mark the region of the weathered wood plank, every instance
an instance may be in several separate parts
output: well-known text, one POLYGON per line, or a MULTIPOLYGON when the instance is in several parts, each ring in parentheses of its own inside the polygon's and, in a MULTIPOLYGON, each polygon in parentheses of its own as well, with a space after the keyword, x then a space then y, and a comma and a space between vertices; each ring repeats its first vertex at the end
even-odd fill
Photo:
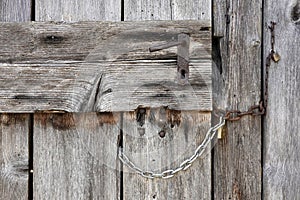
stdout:
MULTIPOLYGON (((168 118, 172 118, 172 115, 150 108, 151 112, 147 110, 148 114, 145 119, 145 123, 141 128, 137 122, 133 113, 124 113, 124 123, 123 127, 124 139, 123 144, 125 153, 141 168, 157 172, 161 172, 166 169, 176 167, 194 151, 195 146, 201 142, 203 136, 210 126, 210 113, 199 113, 195 112, 179 111, 181 117, 178 117, 182 122, 170 129, 170 121, 167 127, 167 135, 163 138, 159 137, 158 132, 164 125, 168 118), (162 116, 162 122, 158 121, 162 116), (145 135, 140 135, 143 131, 145 135)), ((128 170, 124 165, 123 187, 124 195, 124 199, 211 199, 211 192, 212 188, 211 181, 211 154, 209 153, 203 158, 196 161, 191 168, 170 179, 164 180, 155 179, 151 180, 145 178, 128 170)), ((206 10, 210 17, 210 8, 198 7, 199 1, 190 0, 186 1, 169 0, 163 1, 138 1, 140 0, 128 1, 125 0, 124 20, 142 20, 157 19, 161 20, 172 19, 184 20, 191 19, 198 19, 199 10, 206 10)), ((203 77, 195 77, 195 80, 201 81, 203 77)), ((199 102, 204 102, 204 98, 200 97, 199 102)), ((206 67, 211 71, 211 63, 206 67)), ((211 17, 206 18, 210 25, 211 17)), ((212 1, 205 1, 209 6, 212 1)), ((177 113, 174 110, 169 113, 177 113)), ((184 103, 182 101, 177 102, 184 103)))
MULTIPOLYGON (((192 155, 197 147, 203 141, 210 124, 210 113, 203 113, 187 111, 183 112, 179 111, 166 110, 164 107, 159 109, 147 109, 145 116, 137 120, 137 113, 133 112, 124 114, 123 122, 123 137, 124 135, 123 151, 131 160, 138 167, 145 171, 151 171, 155 173, 160 173, 168 169, 176 169, 181 163, 192 155), (161 137, 158 133, 164 130, 165 136, 161 137)), ((198 159, 188 170, 180 172, 174 177, 166 180, 162 179, 148 179, 141 176, 135 172, 124 166, 124 199, 210 199, 211 183, 211 161, 210 154, 203 157, 198 159)))
POLYGON ((210 0, 203 0, 199 1, 193 0, 173 0, 171 1, 172 9, 172 19, 177 20, 204 20, 210 20, 211 22, 211 9, 212 1, 210 0))
MULTIPOLYGON (((29 172, 29 140, 28 142, 30 125, 30 118, 29 114, 0 114, 0 189, 0 199, 28 199, 28 192, 29 184, 28 186, 29 172)), ((0 3, 0 22, 9 21, 29 21, 31 13, 31 0, 2 0, 0 3)))
POLYGON ((300 199, 300 175, 299 171, 300 161, 300 138, 299 134, 300 120, 300 80, 299 58, 300 52, 299 46, 300 42, 300 0, 294 0, 274 1, 266 0, 264 14, 265 17, 263 29, 264 33, 264 59, 269 53, 271 48, 270 39, 270 32, 267 28, 271 21, 276 22, 275 31, 275 50, 281 55, 281 60, 277 63, 272 62, 269 71, 268 108, 266 117, 264 121, 264 141, 263 166, 264 170, 263 181, 263 199, 276 199, 280 200, 287 199, 300 199))
POLYGON ((30 21, 31 19, 31 0, 1 0, 0 5, 0 21, 5 22, 17 22, 30 21))
POLYGON ((29 122, 29 114, 0 114, 0 142, 1 146, 0 151, 0 199, 28 199, 28 178, 29 172, 28 157, 28 144, 29 122))
POLYGON ((111 0, 107 1, 103 0, 91 0, 87 1, 77 0, 62 0, 58 1, 40 0, 36 0, 35 7, 35 11, 36 21, 69 21, 67 22, 76 21, 96 21, 101 20, 116 21, 120 21, 121 17, 121 1, 117 0, 111 0))
POLYGON ((203 0, 199 1, 191 0, 167 0, 153 1, 131 0, 124 0, 124 20, 127 21, 134 20, 132 21, 139 20, 198 20, 211 20, 211 0, 203 0))
POLYGON ((153 1, 133 0, 124 0, 124 20, 127 21, 151 20, 172 20, 172 8, 171 1, 169 0, 153 1))
MULTIPOLYGON (((261 81, 261 26, 262 20, 261 1, 226 1, 215 0, 213 7, 214 22, 213 61, 213 110, 223 109, 234 109, 247 110, 251 106, 258 103, 260 99, 261 81)), ((227 126, 224 130, 224 138, 218 142, 214 150, 214 161, 213 165, 214 177, 214 199, 261 199, 261 150, 262 146, 261 141, 261 118, 258 116, 246 116, 237 122, 227 122, 227 126)))
POLYGON ((6 23, 1 26, 1 32, 0 41, 3 41, 3 46, 0 51, 0 65, 2 73, 0 79, 2 83, 0 87, 0 112, 33 112, 45 110, 54 110, 71 112, 94 111, 104 112, 109 111, 131 111, 140 106, 149 107, 167 106, 172 109, 183 110, 198 110, 207 111, 211 110, 211 45, 209 25, 206 21, 189 21, 179 22, 143 22, 125 23, 91 22, 67 24, 43 23, 29 23, 20 24, 6 23), (177 47, 155 52, 149 52, 149 47, 172 41, 177 41, 178 34, 182 32, 190 33, 190 74, 189 83, 184 85, 177 83, 177 47))
POLYGON ((117 159, 117 140, 119 132, 119 114, 105 113, 98 114, 94 113, 72 114, 73 113, 63 114, 44 114, 34 114, 34 199, 119 199, 119 163, 117 159))

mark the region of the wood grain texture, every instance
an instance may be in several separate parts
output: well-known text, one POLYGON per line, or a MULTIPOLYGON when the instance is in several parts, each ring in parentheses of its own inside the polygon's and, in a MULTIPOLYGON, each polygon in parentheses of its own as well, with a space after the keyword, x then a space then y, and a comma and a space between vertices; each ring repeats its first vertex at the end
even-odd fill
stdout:
POLYGON ((126 21, 130 21, 151 20, 172 20, 172 4, 170 0, 160 0, 156 1, 146 0, 124 0, 124 20, 126 21))
POLYGON ((264 58, 266 58, 271 48, 270 39, 270 32, 267 28, 271 21, 276 22, 275 31, 275 50, 281 55, 281 60, 277 63, 272 62, 270 67, 269 78, 269 83, 268 108, 266 117, 264 121, 264 141, 263 166, 264 170, 263 187, 263 199, 276 199, 280 200, 287 199, 300 199, 300 171, 299 173, 300 157, 299 153, 300 147, 300 138, 299 134, 300 120, 299 116, 300 114, 300 73, 299 64, 300 60, 299 56, 300 52, 299 48, 300 40, 300 0, 284 1, 265 1, 264 20, 264 58))
MULTIPOLYGON (((144 123, 137 122, 137 113, 133 112, 124 114, 123 122, 123 132, 124 140, 123 151, 131 160, 135 164, 144 171, 151 171, 155 173, 160 173, 168 169, 176 169, 183 161, 191 156, 197 147, 203 140, 210 124, 210 113, 203 113, 188 111, 178 111, 166 110, 164 107, 159 109, 147 109, 144 118, 144 123), (160 131, 164 131, 166 136, 162 137, 159 134, 160 131)), ((124 183, 123 188, 124 194, 124 199, 210 199, 211 183, 211 167, 210 148, 206 153, 204 157, 198 159, 188 170, 180 172, 174 177, 170 179, 147 179, 137 174, 124 166, 124 183)))
POLYGON ((93 113, 74 114, 70 113, 66 114, 44 114, 34 114, 34 199, 119 199, 119 183, 119 163, 117 159, 117 140, 119 132, 119 114, 114 115, 111 113, 103 113, 99 114, 93 113))
MULTIPOLYGON (((179 111, 180 115, 177 119, 183 120, 172 129, 172 121, 168 125, 168 119, 175 119, 169 112, 165 112, 163 108, 157 109, 150 108, 145 119, 145 124, 141 127, 135 118, 135 114, 129 113, 124 113, 123 125, 124 141, 124 152, 132 159, 135 164, 144 169, 160 172, 168 168, 174 168, 192 153, 197 145, 202 141, 202 138, 210 126, 210 113, 199 113, 195 112, 179 111), (165 128, 167 132, 165 138, 160 138, 158 131, 163 128, 166 122, 165 128)), ((196 161, 192 167, 185 171, 170 179, 164 180, 152 180, 146 179, 130 171, 124 165, 123 188, 123 193, 124 199, 211 199, 211 192, 212 188, 211 181, 211 155, 208 151, 205 157, 196 161)), ((195 0, 181 1, 165 1, 161 0, 149 1, 125 1, 124 20, 150 20, 156 19, 163 20, 176 19, 180 20, 199 19, 199 11, 203 9, 205 12, 210 14, 210 6, 206 8, 202 7, 197 7, 200 2, 195 0)), ((206 16, 206 19, 210 25, 211 18, 206 16)), ((204 98, 199 98, 199 102, 203 102, 204 98)), ((211 1, 203 1, 210 5, 211 1)), ((188 95, 193 94, 190 89, 188 95)), ((200 76, 197 80, 203 80, 200 76)), ((207 67, 211 69, 211 64, 207 67)), ((177 101, 181 103, 185 102, 177 101)))
POLYGON ((0 5, 0 21, 3 22, 17 22, 30 21, 31 19, 31 0, 1 0, 0 5))
POLYGON ((149 0, 124 0, 124 21, 145 20, 211 20, 211 0, 203 0, 199 1, 193 0, 157 0, 153 1, 149 0))
POLYGON ((0 142, 1 146, 0 151, 0 199, 28 199, 28 177, 29 173, 28 158, 28 144, 29 122, 29 114, 0 114, 0 142))
POLYGON ((87 1, 75 0, 62 0, 58 1, 52 0, 35 0, 35 15, 36 21, 65 21, 69 22, 74 21, 97 21, 101 20, 112 21, 120 21, 121 17, 121 1, 117 0, 111 0, 107 1, 103 0, 91 0, 87 1))
MULTIPOLYGON (((13 199, 28 199, 29 160, 29 144, 28 140, 29 136, 29 131, 30 118, 29 114, 0 114, 0 185, 0 200, 13 199)), ((0 22, 15 21, 29 21, 31 12, 30 6, 31 4, 31 0, 2 0, 0 3, 0 22)))
POLYGON ((211 51, 210 26, 207 21, 188 21, 166 22, 152 21, 154 22, 114 23, 105 22, 59 23, 4 23, 1 27, 0 41, 7 41, 0 50, 0 65, 2 72, 0 79, 2 83, 0 87, 0 112, 30 112, 54 110, 72 112, 81 112, 96 111, 100 112, 115 111, 131 111, 140 106, 149 107, 167 106, 179 110, 198 110, 207 111, 211 110, 211 51), (178 34, 182 32, 190 34, 190 47, 189 51, 190 63, 190 74, 189 83, 182 85, 177 82, 177 47, 171 48, 156 52, 149 52, 149 47, 166 43, 172 41, 177 41, 178 34))
MULTIPOLYGON (((233 1, 227 2, 216 0, 213 6, 214 23, 213 60, 213 110, 233 109, 248 110, 249 107, 256 104, 260 101, 261 93, 261 43, 262 35, 261 26, 262 20, 261 1, 233 1)), ((261 189, 262 185, 261 152, 262 147, 261 140, 261 118, 258 116, 246 116, 237 122, 228 122, 224 130, 224 138, 218 142, 214 150, 213 172, 214 174, 214 199, 230 199, 242 200, 250 199, 261 199, 261 189)))

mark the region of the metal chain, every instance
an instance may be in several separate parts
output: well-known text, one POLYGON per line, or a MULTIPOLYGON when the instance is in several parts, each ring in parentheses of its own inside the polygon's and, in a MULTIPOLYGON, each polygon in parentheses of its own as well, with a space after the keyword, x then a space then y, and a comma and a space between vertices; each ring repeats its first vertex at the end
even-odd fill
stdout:
POLYGON ((200 145, 198 146, 194 152, 194 154, 180 164, 177 168, 173 169, 169 169, 164 171, 160 173, 156 173, 152 171, 149 171, 143 170, 138 167, 124 154, 123 149, 120 145, 119 148, 119 152, 118 157, 122 163, 128 167, 132 170, 144 177, 147 178, 153 179, 154 178, 161 178, 165 179, 173 177, 176 174, 181 171, 185 171, 186 170, 192 165, 194 161, 204 153, 210 143, 214 138, 218 129, 223 127, 225 124, 225 118, 221 115, 219 123, 212 127, 208 130, 204 139, 200 145))
POLYGON ((269 70, 271 63, 272 60, 277 63, 280 59, 280 55, 276 52, 274 48, 275 44, 275 27, 276 23, 271 21, 271 25, 269 26, 268 27, 271 33, 271 42, 270 40, 271 45, 271 49, 266 59, 265 69, 265 73, 264 90, 263 100, 260 101, 258 105, 251 106, 248 110, 249 111, 232 110, 227 111, 225 115, 225 120, 230 121, 236 121, 240 120, 242 116, 249 115, 264 115, 266 111, 268 102, 268 88, 269 70))
POLYGON ((271 34, 271 49, 266 59, 265 78, 265 83, 263 100, 260 101, 258 105, 251 106, 247 111, 234 110, 230 110, 225 113, 225 115, 220 117, 219 123, 214 126, 210 128, 206 134, 205 138, 195 151, 194 154, 180 164, 177 168, 173 169, 169 169, 164 171, 160 173, 156 173, 152 171, 146 171, 141 169, 134 164, 123 152, 123 147, 119 145, 119 152, 118 156, 121 162, 128 167, 137 173, 146 178, 151 178, 149 179, 157 178, 161 178, 165 179, 173 177, 177 173, 181 171, 187 170, 197 158, 201 156, 205 151, 208 145, 213 139, 218 129, 223 127, 226 121, 236 121, 240 120, 242 116, 249 115, 254 115, 252 116, 260 115, 264 115, 267 107, 268 99, 268 88, 269 68, 271 64, 271 60, 277 63, 280 59, 280 55, 274 50, 275 40, 275 27, 276 23, 272 21, 269 27, 271 34))

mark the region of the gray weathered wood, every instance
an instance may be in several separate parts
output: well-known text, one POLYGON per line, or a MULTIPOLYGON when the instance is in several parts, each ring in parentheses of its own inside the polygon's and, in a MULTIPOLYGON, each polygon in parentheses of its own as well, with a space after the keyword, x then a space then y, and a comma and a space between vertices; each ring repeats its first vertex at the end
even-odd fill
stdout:
MULTIPOLYGON (((125 113, 123 129, 124 137, 124 152, 139 166, 144 169, 153 170, 156 172, 160 172, 168 168, 172 168, 176 167, 195 150, 195 146, 201 143, 203 136, 210 126, 210 113, 184 112, 183 110, 175 119, 173 115, 177 113, 173 111, 167 112, 160 112, 154 109, 149 109, 154 111, 149 112, 146 118, 146 124, 140 127, 136 121, 135 114, 125 113), (167 121, 167 133, 165 138, 160 138, 158 132, 167 121), (171 123, 170 118, 174 120, 179 119, 180 123, 172 128, 170 128, 171 123), (144 131, 145 135, 139 135, 144 131), (162 117, 162 121, 158 120, 162 117)), ((180 173, 175 177, 165 180, 152 180, 146 179, 130 171, 124 165, 124 178, 123 183, 124 199, 211 199, 211 192, 212 188, 211 181, 211 154, 209 153, 203 158, 196 161, 193 166, 186 171, 180 173)), ((210 6, 204 9, 196 6, 200 4, 197 0, 180 1, 135 1, 125 1, 125 5, 124 20, 142 20, 157 19, 161 20, 172 19, 184 20, 191 19, 198 19, 198 10, 205 9, 210 17, 210 6)), ((204 98, 199 98, 199 102, 204 102, 204 98)), ((205 18, 210 23, 211 17, 205 18)), ((212 1, 204 1, 210 5, 212 1)), ((211 69, 211 63, 206 67, 211 69)), ((201 76, 196 79, 202 80, 201 76)))
MULTIPOLYGON (((233 109, 248 110, 249 107, 259 102, 261 96, 260 92, 261 88, 261 43, 262 35, 261 26, 262 20, 261 1, 227 1, 215 0, 213 7, 214 22, 213 61, 213 106, 214 110, 223 109, 233 109)), ((254 199, 261 199, 261 171, 261 151, 262 147, 261 140, 261 117, 257 116, 246 116, 237 122, 228 122, 224 130, 224 138, 218 142, 215 148, 213 168, 214 174, 214 199, 235 199, 239 200, 254 199)))
POLYGON ((34 119, 34 192, 34 199, 119 199, 119 190, 120 186, 119 173, 119 163, 117 159, 117 140, 119 132, 119 114, 105 113, 98 114, 94 113, 72 114, 44 114, 35 114, 34 119))
MULTIPOLYGON (((50 114, 35 114, 34 163, 34 199, 120 199, 120 170, 117 158, 117 136, 119 132, 119 113, 106 113, 98 114, 94 113, 76 114, 50 114)), ((39 47, 35 50, 39 52, 36 58, 41 56, 42 60, 28 59, 39 64, 43 63, 47 65, 35 68, 41 72, 36 78, 50 73, 52 77, 49 84, 38 83, 44 86, 44 90, 52 91, 62 87, 68 88, 75 81, 78 86, 69 91, 72 99, 64 98, 65 106, 72 109, 73 101, 84 101, 83 97, 78 93, 94 87, 90 92, 95 96, 97 86, 89 85, 97 82, 100 74, 96 65, 99 61, 92 60, 93 64, 86 65, 84 61, 89 55, 97 46, 99 42, 112 37, 109 32, 103 33, 110 27, 104 28, 106 22, 100 22, 101 26, 89 22, 83 29, 78 28, 79 24, 62 24, 62 30, 56 30, 55 24, 50 32, 43 31, 36 39, 39 47), (51 55, 48 59, 46 54, 51 55), (50 36, 59 36, 53 38, 50 36)), ((47 1, 37 0, 36 5, 36 20, 56 20, 73 21, 102 20, 119 21, 121 14, 121 1, 47 1)), ((22 71, 25 78, 29 73, 22 71)), ((37 28, 46 28, 38 24, 37 28)), ((111 30, 115 29, 113 25, 111 30)))
POLYGON ((209 25, 206 21, 194 21, 158 22, 111 23, 105 22, 74 23, 70 24, 62 23, 25 23, 21 24, 5 23, 1 25, 1 32, 0 41, 6 44, 0 50, 0 65, 2 73, 0 77, 2 83, 0 87, 0 112, 33 112, 47 110, 53 110, 73 112, 92 111, 131 111, 140 106, 149 107, 167 106, 174 109, 211 111, 211 45, 209 25), (178 84, 177 78, 177 47, 171 48, 156 52, 149 52, 149 47, 172 41, 177 41, 178 34, 182 32, 190 33, 190 74, 189 83, 185 85, 178 84))
POLYGON ((300 138, 299 134, 300 122, 300 70, 299 66, 300 58, 299 59, 300 51, 299 47, 300 41, 300 0, 295 0, 273 1, 267 0, 265 3, 264 17, 265 16, 263 29, 264 33, 264 60, 269 53, 271 48, 270 39, 270 32, 267 28, 271 21, 276 22, 275 33, 275 50, 281 55, 281 60, 277 63, 272 62, 269 71, 268 107, 266 119, 264 121, 264 130, 263 177, 263 199, 276 199, 280 200, 287 199, 300 199, 300 174, 299 170, 300 162, 300 138))
POLYGON ((211 0, 203 0, 199 1, 191 0, 164 0, 156 1, 158 0, 153 1, 133 0, 124 0, 124 18, 126 21, 135 20, 211 20, 211 0))
POLYGON ((11 22, 16 21, 14 22, 30 21, 31 19, 31 0, 1 0, 0 5, 0 21, 11 22))
POLYGON ((121 17, 121 1, 117 0, 108 0, 110 1, 102 0, 91 0, 87 1, 77 0, 64 0, 56 1, 50 0, 52 1, 46 0, 36 0, 35 3, 36 21, 65 21, 69 22, 74 21, 97 21, 101 20, 116 21, 120 21, 121 17))
MULTIPOLYGON (((188 111, 175 111, 162 109, 147 109, 144 124, 140 124, 140 121, 137 122, 136 113, 133 112, 124 114, 123 123, 123 131, 124 141, 123 145, 125 154, 130 158, 132 162, 145 171, 151 171, 155 173, 160 173, 168 169, 176 169, 181 163, 192 155, 197 147, 202 142, 210 124, 210 113, 203 113, 188 111), (165 130, 165 137, 159 137, 160 130, 165 130)), ((208 149, 207 154, 200 159, 196 160, 194 164, 187 170, 179 173, 174 177, 166 180, 162 179, 147 179, 137 174, 124 166, 123 170, 124 181, 123 190, 125 199, 210 199, 211 183, 211 166, 210 149, 208 149)))
MULTIPOLYGON (((0 114, 0 189, 0 200, 13 199, 28 199, 29 152, 28 153, 29 145, 28 139, 30 119, 29 114, 0 114)), ((30 6, 31 4, 31 0, 2 0, 0 3, 0 21, 29 21, 31 12, 30 6)))
POLYGON ((127 21, 151 20, 171 20, 172 18, 172 8, 171 1, 169 0, 154 1, 132 0, 124 0, 124 20, 127 21))
POLYGON ((171 1, 172 9, 172 19, 177 20, 192 20, 190 19, 199 20, 211 20, 211 9, 212 1, 210 0, 203 0, 199 1, 195 0, 173 0, 171 1))
POLYGON ((28 159, 28 152, 29 114, 0 114, 0 142, 1 146, 0 151, 0 199, 28 199, 28 176, 29 172, 28 159))

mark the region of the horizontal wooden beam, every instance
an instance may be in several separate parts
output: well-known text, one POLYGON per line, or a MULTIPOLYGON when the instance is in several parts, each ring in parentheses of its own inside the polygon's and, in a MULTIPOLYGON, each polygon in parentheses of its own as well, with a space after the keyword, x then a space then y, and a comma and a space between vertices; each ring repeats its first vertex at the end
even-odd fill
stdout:
POLYGON ((0 112, 43 112, 47 111, 70 112, 91 112, 132 111, 139 107, 166 107, 177 110, 190 110, 211 111, 211 33, 209 21, 147 21, 145 22, 124 22, 120 23, 102 22, 57 23, 53 22, 9 23, 1 23, 0 30, 0 67, 1 71, 0 78, 0 112), (176 41, 179 33, 188 34, 190 39, 189 56, 189 65, 190 71, 189 82, 183 85, 177 81, 177 47, 169 48, 154 52, 149 52, 149 47, 176 41))

